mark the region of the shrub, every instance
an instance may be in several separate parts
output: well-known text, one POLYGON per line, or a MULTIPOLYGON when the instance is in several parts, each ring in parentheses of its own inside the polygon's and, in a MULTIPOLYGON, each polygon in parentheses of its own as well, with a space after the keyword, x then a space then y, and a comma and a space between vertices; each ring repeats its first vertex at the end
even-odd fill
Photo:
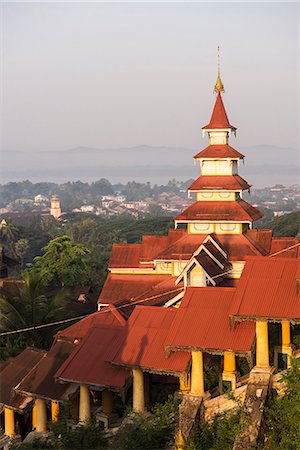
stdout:
POLYGON ((172 396, 162 405, 156 404, 150 413, 131 413, 126 420, 125 423, 111 443, 111 448, 121 450, 135 450, 142 449, 161 450, 168 444, 174 435, 175 426, 177 415, 178 405, 174 400, 172 396))

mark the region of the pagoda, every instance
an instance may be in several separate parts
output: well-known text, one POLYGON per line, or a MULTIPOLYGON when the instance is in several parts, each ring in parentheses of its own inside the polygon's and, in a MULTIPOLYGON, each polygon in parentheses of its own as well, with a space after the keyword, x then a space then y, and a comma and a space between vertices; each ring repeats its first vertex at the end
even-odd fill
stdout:
MULTIPOLYGON (((113 245, 108 267, 109 273, 98 299, 98 311, 70 326, 57 332, 49 352, 28 347, 21 354, 1 365, 0 374, 3 388, 0 394, 0 420, 4 425, 4 441, 0 439, 0 446, 33 430, 38 433, 46 433, 48 417, 53 422, 60 420, 61 407, 69 408, 70 416, 82 426, 93 417, 107 428, 114 426, 119 404, 131 396, 133 411, 144 412, 151 400, 151 385, 165 384, 182 399, 176 443, 178 450, 183 448, 198 412, 205 412, 205 418, 217 416, 227 410, 229 399, 223 392, 228 388, 253 416, 252 422, 244 420, 241 433, 249 426, 254 445, 258 435, 264 407, 272 380, 273 366, 289 369, 292 356, 299 357, 300 349, 294 350, 293 336, 298 330, 290 324, 300 324, 300 259, 298 238, 292 237, 273 237, 272 230, 252 229, 253 222, 262 217, 261 213, 242 198, 244 190, 250 190, 250 185, 238 175, 238 166, 244 156, 228 144, 229 138, 237 129, 229 123, 222 98, 224 88, 219 72, 215 87, 216 101, 209 124, 201 129, 208 134, 210 144, 194 157, 200 164, 200 176, 188 189, 196 195, 196 202, 175 218, 175 227, 164 236, 143 236, 141 243, 113 245), (218 386, 207 386, 204 375, 205 366, 213 362, 219 369, 218 386), (275 336, 270 339, 268 322, 281 324, 281 339, 275 336), (247 358, 250 371, 242 377, 240 373, 240 358, 247 358)), ((233 400, 229 406, 236 409, 237 403, 233 400)), ((246 448, 237 445, 233 448, 246 448)))
POLYGON ((229 138, 232 133, 236 134, 236 127, 230 124, 224 105, 221 93, 225 93, 219 70, 214 91, 217 95, 215 104, 209 124, 203 127, 203 136, 207 133, 210 145, 193 157, 200 163, 200 177, 195 180, 188 189, 189 193, 196 193, 196 202, 190 206, 175 218, 175 226, 182 225, 186 226, 188 233, 201 234, 215 233, 220 234, 241 234, 252 228, 252 223, 256 220, 261 218, 262 214, 255 208, 245 201, 242 197, 245 190, 249 191, 251 186, 248 182, 238 175, 238 167, 240 162, 245 156, 229 145, 229 138))

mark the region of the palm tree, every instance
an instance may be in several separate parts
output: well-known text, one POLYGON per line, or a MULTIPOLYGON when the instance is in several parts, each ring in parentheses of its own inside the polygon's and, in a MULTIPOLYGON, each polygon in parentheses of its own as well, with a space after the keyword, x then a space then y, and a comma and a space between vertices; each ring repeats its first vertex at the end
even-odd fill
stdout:
MULTIPOLYGON (((0 296, 0 331, 9 331, 22 328, 33 327, 63 318, 69 301, 68 292, 62 288, 56 294, 51 296, 47 291, 41 274, 33 271, 27 272, 23 275, 23 281, 15 284, 13 291, 2 292, 0 296)), ((41 345, 43 341, 43 333, 39 332, 33 330, 30 334, 32 344, 37 345, 41 345)))
POLYGON ((2 240, 7 243, 11 243, 16 240, 17 237, 19 233, 19 230, 17 226, 10 220, 5 220, 4 222, 2 221, 0 229, 1 237, 2 240))

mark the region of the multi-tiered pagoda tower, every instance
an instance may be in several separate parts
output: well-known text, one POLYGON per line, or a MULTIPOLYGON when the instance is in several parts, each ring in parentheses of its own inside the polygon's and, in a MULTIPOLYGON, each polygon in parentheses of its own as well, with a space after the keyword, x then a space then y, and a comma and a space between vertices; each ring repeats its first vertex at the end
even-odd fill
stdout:
POLYGON ((244 156, 229 145, 229 138, 232 133, 236 134, 236 127, 232 126, 228 119, 223 102, 221 93, 225 90, 219 72, 214 91, 217 95, 215 104, 209 124, 202 128, 204 134, 208 134, 210 145, 193 157, 200 163, 200 177, 195 180, 189 188, 189 192, 196 193, 196 202, 176 217, 175 224, 186 224, 188 233, 205 234, 211 233, 222 234, 242 234, 252 227, 254 221, 262 217, 261 213, 242 198, 243 192, 251 187, 248 182, 238 175, 238 166, 244 156))

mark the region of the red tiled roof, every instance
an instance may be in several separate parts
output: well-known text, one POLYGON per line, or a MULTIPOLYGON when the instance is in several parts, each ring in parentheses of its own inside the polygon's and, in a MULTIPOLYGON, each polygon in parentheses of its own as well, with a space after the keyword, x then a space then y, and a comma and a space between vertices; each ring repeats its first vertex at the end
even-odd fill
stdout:
MULTIPOLYGON (((247 256, 261 256, 262 252, 247 238, 247 235, 241 234, 226 234, 222 235, 217 235, 217 237, 213 236, 222 247, 226 253, 229 261, 244 261, 247 256)), ((184 260, 188 261, 201 244, 205 239, 208 236, 204 234, 186 234, 186 235, 164 251, 156 258, 159 260, 184 260)))
POLYGON ((244 155, 236 150, 232 147, 228 145, 210 145, 204 149, 194 156, 194 159, 208 158, 219 159, 223 158, 242 159, 244 158, 244 155))
POLYGON ((54 375, 63 362, 69 357, 75 346, 73 343, 62 340, 56 340, 48 353, 45 353, 38 363, 25 377, 17 387, 16 392, 34 396, 41 398, 62 401, 69 401, 68 391, 71 395, 70 386, 66 384, 55 383, 54 375))
POLYGON ((177 311, 176 315, 165 341, 165 345, 170 349, 199 350, 215 352, 226 350, 231 350, 237 352, 250 352, 255 335, 255 324, 250 322, 239 323, 235 328, 230 329, 229 310, 236 288, 216 287, 188 287, 181 304, 177 311))
POLYGON ((109 273, 99 297, 98 303, 110 303, 117 305, 129 302, 134 298, 158 284, 170 278, 170 275, 148 274, 121 274, 109 273))
POLYGON ((250 185, 241 177, 237 175, 232 176, 201 176, 192 183, 188 190, 192 191, 207 190, 243 190, 250 189, 251 185, 250 185))
POLYGON ((254 320, 255 318, 278 319, 289 319, 300 320, 300 295, 296 285, 297 271, 299 271, 300 259, 296 258, 256 257, 258 258, 248 258, 247 260, 237 287, 230 310, 230 315, 238 319, 248 318, 254 320))
POLYGON ((120 311, 115 309, 114 305, 110 305, 90 315, 87 317, 82 319, 73 325, 57 333, 57 338, 64 338, 72 340, 77 339, 82 339, 88 332, 92 327, 100 325, 111 326, 124 326, 126 322, 120 311))
POLYGON ((54 377, 62 380, 82 384, 111 388, 121 389, 125 384, 127 379, 130 374, 126 369, 112 367, 108 361, 112 360, 119 348, 126 339, 126 327, 104 326, 97 326, 92 328, 83 340, 62 365, 56 373, 54 377))
POLYGON ((236 201, 197 201, 181 213, 174 219, 177 221, 187 221, 191 220, 206 221, 231 221, 252 222, 262 217, 260 211, 255 208, 244 200, 241 199, 236 201))
POLYGON ((22 412, 28 405, 32 401, 32 397, 25 397, 15 393, 13 389, 19 384, 24 377, 40 360, 46 352, 35 348, 28 347, 17 356, 8 360, 1 368, 0 375, 1 384, 0 395, 0 404, 7 406, 22 412))
POLYGON ((297 237, 273 237, 271 243, 270 255, 275 254, 276 254, 276 257, 284 257, 293 258, 300 257, 300 255, 299 246, 295 246, 299 243, 297 237), (282 251, 288 248, 289 247, 294 247, 290 249, 285 251, 282 251), (277 252, 281 252, 279 253, 277 255, 277 252))
POLYGON ((220 91, 217 96, 212 115, 209 124, 201 128, 204 129, 222 129, 226 128, 227 129, 229 128, 233 130, 237 129, 231 125, 230 124, 226 113, 221 94, 220 95, 220 91))
POLYGON ((137 306, 134 310, 128 322, 128 333, 124 344, 117 353, 112 362, 114 364, 129 367, 141 367, 150 371, 157 372, 164 372, 169 374, 182 372, 186 371, 190 358, 190 354, 185 352, 177 352, 172 354, 167 358, 165 353, 164 342, 169 329, 174 318, 177 310, 172 308, 168 308, 137 306))

